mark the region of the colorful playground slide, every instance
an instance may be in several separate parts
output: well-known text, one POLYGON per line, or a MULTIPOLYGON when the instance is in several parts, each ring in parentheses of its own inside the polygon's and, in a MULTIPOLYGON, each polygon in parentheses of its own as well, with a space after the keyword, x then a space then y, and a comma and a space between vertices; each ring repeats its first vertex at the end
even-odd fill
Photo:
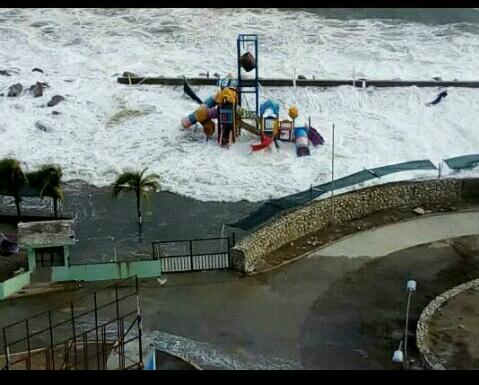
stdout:
POLYGON ((311 155, 310 154, 308 136, 308 128, 306 127, 295 127, 294 130, 295 139, 296 147, 296 152, 298 157, 307 156, 311 155))
POLYGON ((270 146, 273 141, 273 138, 265 135, 264 134, 261 138, 261 142, 256 144, 252 144, 251 147, 252 147, 252 151, 258 151, 266 148, 270 146))
POLYGON ((320 135, 318 131, 312 127, 309 127, 308 133, 308 137, 312 144, 316 147, 324 144, 324 138, 320 135))

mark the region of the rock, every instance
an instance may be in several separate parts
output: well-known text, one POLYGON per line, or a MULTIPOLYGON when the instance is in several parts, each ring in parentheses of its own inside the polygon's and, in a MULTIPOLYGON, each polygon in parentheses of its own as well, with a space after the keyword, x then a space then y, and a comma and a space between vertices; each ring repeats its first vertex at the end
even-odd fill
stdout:
POLYGON ((36 67, 32 69, 32 72, 38 72, 43 73, 45 72, 41 69, 36 67))
POLYGON ((312 245, 313 242, 309 240, 306 242, 308 245, 312 245))
POLYGON ((293 247, 294 246, 294 242, 290 242, 290 246, 293 247))
POLYGON ((39 82, 36 83, 36 84, 30 87, 30 89, 33 93, 33 96, 36 97, 41 97, 43 94, 43 87, 41 83, 39 82))
POLYGON ((48 107, 52 107, 58 104, 65 99, 63 96, 59 95, 56 95, 52 97, 52 98, 47 104, 48 107))
POLYGON ((61 112, 57 111, 52 111, 52 115, 61 115, 61 112))
POLYGON ((220 78, 220 74, 216 72, 213 74, 213 78, 214 77, 219 79, 220 78))
POLYGON ((413 212, 419 215, 423 215, 426 214, 425 210, 423 208, 419 207, 418 207, 414 209, 413 212))
POLYGON ((441 77, 437 76, 435 77, 432 78, 432 79, 437 81, 441 81, 443 79, 441 77))
POLYGON ((11 76, 11 74, 6 70, 0 70, 0 75, 5 76, 11 76))
POLYGON ((18 83, 9 87, 8 93, 7 96, 10 97, 19 97, 23 90, 23 88, 22 84, 18 83))
POLYGON ((297 79, 300 80, 306 80, 306 77, 302 75, 298 75, 297 79))
POLYGON ((126 72, 123 72, 123 77, 128 78, 128 77, 135 78, 139 78, 140 76, 134 73, 128 71, 124 71, 126 72))
POLYGON ((463 324, 459 324, 458 327, 459 329, 464 330, 465 330, 465 326, 463 324))
POLYGON ((35 123, 35 127, 40 130, 44 132, 51 132, 52 130, 46 125, 45 124, 38 121, 35 123))

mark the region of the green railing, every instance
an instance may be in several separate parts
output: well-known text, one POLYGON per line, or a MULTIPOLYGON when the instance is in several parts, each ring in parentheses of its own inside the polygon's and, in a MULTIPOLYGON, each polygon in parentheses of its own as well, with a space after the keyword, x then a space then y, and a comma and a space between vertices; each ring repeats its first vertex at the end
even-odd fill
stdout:
MULTIPOLYGON (((272 199, 266 202, 257 210, 239 221, 228 226, 238 228, 248 231, 253 230, 272 218, 288 209, 299 207, 310 202, 314 199, 331 191, 353 186, 364 182, 398 172, 426 170, 438 170, 438 167, 429 160, 416 160, 364 170, 349 175, 329 182, 314 186, 307 190, 277 199, 272 199)), ((443 162, 452 170, 470 169, 479 164, 479 154, 472 154, 446 159, 443 162)))

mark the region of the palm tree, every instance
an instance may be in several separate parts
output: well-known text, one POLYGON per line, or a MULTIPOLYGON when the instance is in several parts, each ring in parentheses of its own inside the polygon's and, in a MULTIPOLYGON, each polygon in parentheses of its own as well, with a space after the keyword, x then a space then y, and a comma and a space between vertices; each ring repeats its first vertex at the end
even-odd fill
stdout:
POLYGON ((136 197, 139 232, 140 242, 141 240, 141 226, 142 222, 141 203, 141 196, 148 198, 150 192, 157 191, 160 187, 158 174, 151 174, 145 175, 147 168, 146 168, 141 171, 126 171, 119 175, 119 176, 113 184, 112 195, 116 198, 121 192, 126 191, 134 192, 136 197))
POLYGON ((63 201, 63 192, 61 184, 61 179, 63 175, 62 170, 59 165, 50 164, 46 164, 41 166, 39 170, 28 175, 31 186, 39 190, 41 198, 48 196, 52 198, 54 205, 54 217, 58 218, 58 201, 63 201))
POLYGON ((27 179, 25 174, 22 169, 19 161, 13 158, 8 158, 0 160, 0 190, 6 194, 14 197, 17 213, 17 215, 20 219, 21 215, 20 204, 21 200, 20 191, 23 185, 27 183, 27 179))

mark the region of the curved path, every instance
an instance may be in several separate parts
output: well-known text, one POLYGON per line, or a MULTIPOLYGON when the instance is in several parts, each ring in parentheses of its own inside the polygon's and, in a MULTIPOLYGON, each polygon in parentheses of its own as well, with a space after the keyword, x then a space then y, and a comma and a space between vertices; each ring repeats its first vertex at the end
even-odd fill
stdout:
MULTIPOLYGON (((391 369, 391 353, 397 346, 404 326, 405 282, 408 278, 417 279, 418 287, 411 304, 411 328, 423 308, 438 294, 464 281, 468 275, 479 276, 479 236, 468 237, 475 240, 475 244, 461 240, 424 244, 428 242, 470 234, 479 234, 479 213, 474 210, 425 216, 349 236, 310 254, 309 257, 267 273, 249 277, 236 272, 212 271, 176 274, 165 274, 166 284, 161 285, 155 280, 145 283, 140 291, 145 334, 153 337, 154 343, 159 349, 187 358, 205 368, 252 368, 363 369, 368 368, 391 369), (388 254, 380 258, 371 258, 382 254, 388 254)), ((79 296, 78 292, 73 291, 17 299, 0 303, 0 326, 79 296)))
POLYGON ((469 210, 460 212, 429 215, 410 219, 405 221, 361 232, 345 237, 330 245, 324 247, 309 255, 360 257, 358 256, 378 257, 419 245, 446 239, 469 235, 479 234, 479 210, 469 210))

